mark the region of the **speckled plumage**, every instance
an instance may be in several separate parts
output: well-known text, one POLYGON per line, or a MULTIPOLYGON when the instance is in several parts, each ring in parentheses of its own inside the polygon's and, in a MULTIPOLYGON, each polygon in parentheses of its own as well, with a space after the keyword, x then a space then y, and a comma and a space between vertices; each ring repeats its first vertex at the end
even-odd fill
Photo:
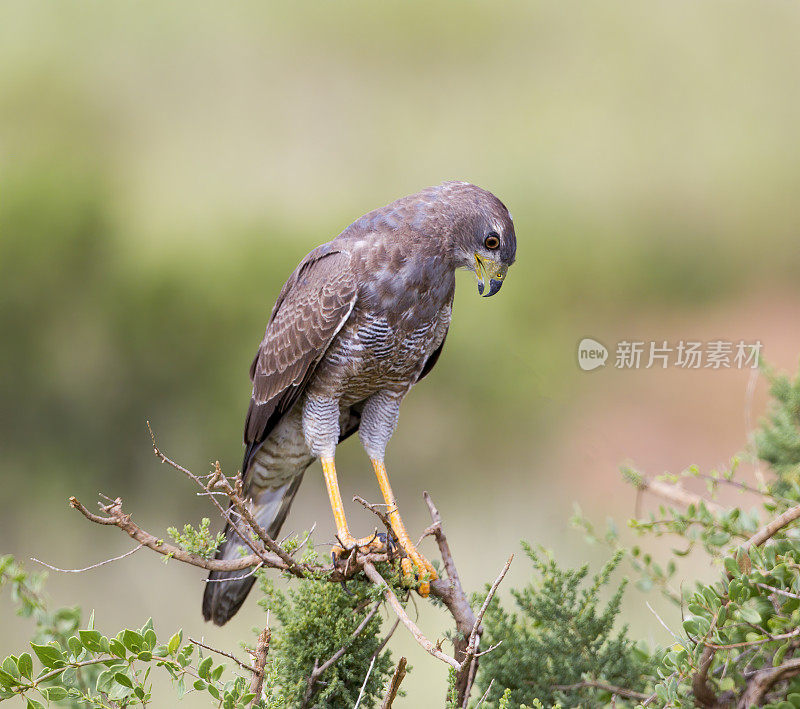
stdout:
MULTIPOLYGON (((496 197, 472 184, 455 182, 432 187, 362 216, 334 239, 309 253, 289 278, 278 297, 251 370, 253 392, 245 424, 244 484, 259 521, 273 537, 277 536, 306 468, 319 456, 333 456, 336 445, 357 430, 370 458, 380 459, 395 428, 401 401, 412 386, 430 371, 442 349, 450 322, 455 286, 455 270, 459 267, 474 268, 475 236, 494 231, 503 237, 496 255, 506 269, 514 260, 516 245, 510 214, 496 197)), ((204 598, 203 615, 221 625, 237 611, 254 580, 250 578, 208 584, 204 598)), ((230 528, 220 558, 239 556, 236 533, 230 528)), ((224 579, 242 574, 212 573, 210 579, 224 579)))

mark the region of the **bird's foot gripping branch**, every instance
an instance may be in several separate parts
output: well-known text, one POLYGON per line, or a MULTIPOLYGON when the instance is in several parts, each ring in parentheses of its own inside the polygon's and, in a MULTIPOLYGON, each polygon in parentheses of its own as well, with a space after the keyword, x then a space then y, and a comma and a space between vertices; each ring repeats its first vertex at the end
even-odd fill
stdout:
MULTIPOLYGON (((425 498, 432 520, 422 537, 433 536, 440 552, 444 575, 426 574, 417 567, 416 584, 427 584, 430 595, 447 609, 455 626, 451 655, 444 650, 442 640, 430 640, 406 611, 405 604, 409 597, 408 572, 401 546, 393 544, 354 546, 336 563, 322 563, 310 542, 310 534, 303 540, 293 539, 279 543, 260 526, 242 492, 241 483, 224 475, 218 463, 209 475, 199 476, 167 457, 157 446, 153 437, 153 449, 159 459, 190 479, 210 501, 226 524, 235 531, 245 552, 237 558, 227 559, 212 558, 220 539, 209 532, 206 519, 198 529, 187 525, 182 534, 171 528, 173 543, 142 529, 124 508, 122 500, 106 498, 99 503, 99 513, 92 512, 74 496, 69 499, 69 505, 92 523, 119 528, 137 543, 136 551, 144 547, 165 557, 210 571, 237 573, 242 577, 264 577, 263 569, 274 569, 297 581, 304 590, 292 593, 309 593, 308 589, 328 587, 340 604, 351 605, 351 599, 360 599, 365 602, 349 609, 364 616, 348 638, 327 657, 315 657, 300 697, 300 706, 311 706, 318 698, 322 675, 349 653, 367 629, 379 623, 374 614, 384 605, 396 618, 393 630, 401 623, 425 651, 448 666, 452 675, 450 697, 459 707, 466 706, 474 683, 480 656, 494 649, 481 650, 482 619, 511 563, 510 557, 489 589, 481 607, 475 612, 463 589, 438 510, 427 492, 425 498)), ((255 708, 265 699, 265 666, 255 649, 255 662, 237 663, 252 675, 251 692, 237 694, 255 708)), ((356 501, 372 512, 386 529, 385 539, 393 539, 396 533, 393 521, 381 508, 355 496, 356 501)), ((388 654, 381 655, 388 636, 373 651, 372 672, 380 665, 376 678, 387 675, 388 654)), ((387 686, 385 706, 389 706, 405 673, 404 657, 387 686)), ((199 673, 198 680, 213 695, 221 690, 199 673)), ((275 594, 265 579, 267 594, 287 604, 286 598, 275 594)), ((265 655, 269 643, 265 641, 259 645, 265 655)), ((263 632, 269 637, 269 622, 263 632)), ((363 694, 370 676, 364 680, 363 694)))

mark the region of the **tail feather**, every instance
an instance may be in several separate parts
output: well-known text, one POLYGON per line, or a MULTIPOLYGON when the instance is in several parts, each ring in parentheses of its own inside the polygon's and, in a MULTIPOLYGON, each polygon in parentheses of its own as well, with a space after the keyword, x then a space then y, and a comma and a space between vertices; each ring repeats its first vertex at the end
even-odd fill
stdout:
MULTIPOLYGON (((209 575, 204 593, 202 610, 205 620, 211 620, 218 625, 224 625, 240 608, 255 582, 255 576, 247 569, 231 572, 212 571, 209 575)), ((305 470, 314 460, 309 452, 307 457, 295 461, 296 473, 285 484, 267 488, 252 496, 256 519, 273 539, 277 538, 302 480, 305 470)), ((241 556, 242 540, 229 524, 225 531, 226 539, 217 554, 216 559, 235 559, 241 556)), ((339 443, 357 431, 360 423, 361 405, 356 405, 341 413, 339 443)), ((253 462, 259 455, 266 456, 272 455, 261 450, 261 444, 251 444, 246 450, 243 470, 252 470, 253 462)))
MULTIPOLYGON (((211 620, 217 625, 224 625, 240 608, 256 580, 250 569, 235 571, 212 571, 209 575, 203 597, 202 612, 205 620, 211 620)), ((265 489, 255 501, 255 517, 273 539, 277 538, 303 477, 303 470, 289 482, 279 487, 265 489)), ((243 546, 241 539, 229 523, 225 531, 226 539, 216 556, 217 559, 235 559, 240 557, 243 546)))

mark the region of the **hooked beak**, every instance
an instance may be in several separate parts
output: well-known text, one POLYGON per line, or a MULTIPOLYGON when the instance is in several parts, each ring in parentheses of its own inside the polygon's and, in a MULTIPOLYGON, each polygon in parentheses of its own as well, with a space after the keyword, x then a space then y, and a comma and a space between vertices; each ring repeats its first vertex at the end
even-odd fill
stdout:
POLYGON ((489 297, 497 293, 500 289, 507 272, 507 267, 500 264, 493 260, 485 258, 476 253, 475 255, 475 271, 478 282, 478 293, 484 297, 489 297), (489 286, 488 291, 484 293, 486 289, 487 280, 489 286))

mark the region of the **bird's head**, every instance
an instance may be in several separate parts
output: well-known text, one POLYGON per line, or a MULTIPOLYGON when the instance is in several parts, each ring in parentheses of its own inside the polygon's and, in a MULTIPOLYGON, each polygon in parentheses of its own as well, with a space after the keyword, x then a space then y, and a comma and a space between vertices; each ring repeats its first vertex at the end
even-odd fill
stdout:
POLYGON ((453 239, 455 266, 473 271, 476 275, 478 293, 484 297, 492 296, 500 290, 509 268, 515 261, 516 251, 516 240, 512 217, 503 203, 491 193, 468 183, 444 183, 454 185, 452 198, 455 208, 453 239))

